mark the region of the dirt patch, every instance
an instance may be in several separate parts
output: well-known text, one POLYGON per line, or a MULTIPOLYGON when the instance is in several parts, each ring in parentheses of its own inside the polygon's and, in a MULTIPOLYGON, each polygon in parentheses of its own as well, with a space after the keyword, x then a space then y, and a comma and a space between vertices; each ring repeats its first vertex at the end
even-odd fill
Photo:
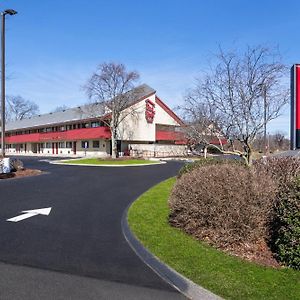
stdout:
POLYGON ((21 178, 20 177, 36 176, 42 174, 42 171, 34 169, 26 169, 22 170, 18 170, 18 171, 7 174, 0 174, 0 179, 21 178))

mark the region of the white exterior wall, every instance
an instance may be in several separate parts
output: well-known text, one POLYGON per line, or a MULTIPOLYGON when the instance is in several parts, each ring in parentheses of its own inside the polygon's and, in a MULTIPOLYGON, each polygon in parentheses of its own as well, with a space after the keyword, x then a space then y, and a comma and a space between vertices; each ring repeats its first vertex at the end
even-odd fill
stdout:
POLYGON ((171 145, 157 144, 130 144, 131 149, 130 154, 131 156, 140 157, 138 156, 149 157, 170 157, 183 156, 187 155, 187 147, 184 145, 175 145, 169 144, 171 145))
MULTIPOLYGON (((132 111, 133 115, 129 114, 121 123, 119 127, 119 139, 126 141, 134 140, 137 141, 155 141, 155 127, 154 123, 152 124, 146 122, 145 116, 145 112, 146 104, 144 99, 136 104, 129 108, 125 110, 125 115, 132 111)), ((153 102, 155 101, 155 95, 153 95, 147 98, 153 102)))
POLYGON ((76 155, 81 156, 98 156, 105 157, 109 155, 107 152, 109 141, 103 140, 85 140, 83 141, 77 141, 76 144, 76 155), (89 142, 89 148, 87 149, 82 148, 82 142, 84 142, 87 141, 89 142), (99 141, 100 145, 99 144, 99 148, 93 148, 93 141, 99 141))
POLYGON ((128 115, 121 123, 119 127, 119 139, 126 141, 146 141, 155 142, 155 125, 160 124, 177 126, 181 125, 175 121, 167 112, 156 103, 155 94, 151 96, 139 102, 130 108, 126 109, 125 112, 127 115, 130 110, 134 112, 134 116, 128 115), (146 105, 145 100, 148 99, 154 103, 155 103, 155 114, 154 118, 153 123, 148 123, 145 117, 146 105))

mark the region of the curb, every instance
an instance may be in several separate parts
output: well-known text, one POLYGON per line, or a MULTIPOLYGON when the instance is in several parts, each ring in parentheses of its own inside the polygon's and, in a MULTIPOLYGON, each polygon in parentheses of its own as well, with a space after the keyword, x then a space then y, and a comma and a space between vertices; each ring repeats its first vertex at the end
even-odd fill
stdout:
POLYGON ((126 209, 122 216, 121 225, 123 234, 126 240, 130 246, 143 262, 147 265, 165 281, 188 298, 190 299, 213 300, 219 300, 223 299, 202 287, 196 284, 173 269, 161 261, 143 246, 138 240, 130 229, 127 218, 128 214, 128 210, 132 203, 126 208, 126 209))
POLYGON ((162 161, 155 163, 138 164, 134 164, 130 165, 131 164, 125 165, 119 165, 101 164, 89 164, 71 163, 66 163, 62 162, 65 160, 60 160, 56 161, 52 161, 48 163, 57 165, 74 166, 80 166, 87 167, 91 166, 92 167, 136 167, 149 166, 153 166, 157 165, 166 164, 166 162, 162 161))

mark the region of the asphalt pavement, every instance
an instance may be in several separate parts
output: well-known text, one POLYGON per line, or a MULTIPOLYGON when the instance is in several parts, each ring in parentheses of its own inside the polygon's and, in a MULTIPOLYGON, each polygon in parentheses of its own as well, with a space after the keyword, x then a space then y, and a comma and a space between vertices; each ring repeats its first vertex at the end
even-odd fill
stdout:
POLYGON ((48 158, 22 158, 27 168, 36 168, 45 172, 39 176, 0 181, 0 299, 137 299, 186 299, 166 283, 137 257, 124 238, 121 229, 121 219, 123 213, 129 204, 145 191, 157 183, 176 174, 181 166, 178 162, 140 167, 124 167, 120 168, 52 165, 47 162, 48 158), (36 215, 18 222, 9 222, 5 220, 22 214, 21 211, 43 208, 52 207, 50 215, 36 215))

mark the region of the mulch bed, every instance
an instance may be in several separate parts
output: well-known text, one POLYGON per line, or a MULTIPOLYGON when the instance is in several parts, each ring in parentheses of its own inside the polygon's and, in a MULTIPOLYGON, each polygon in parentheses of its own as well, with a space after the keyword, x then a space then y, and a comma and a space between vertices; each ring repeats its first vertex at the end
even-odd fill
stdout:
POLYGON ((15 172, 13 172, 6 174, 0 174, 0 179, 7 179, 16 178, 32 176, 36 176, 42 174, 42 171, 34 169, 26 169, 22 170, 19 170, 15 172))
POLYGON ((274 255, 270 249, 265 241, 261 240, 255 244, 243 244, 238 246, 236 245, 232 245, 232 246, 225 249, 225 251, 231 254, 256 263, 262 265, 271 267, 276 268, 280 268, 281 266, 277 260, 275 259, 274 255))

